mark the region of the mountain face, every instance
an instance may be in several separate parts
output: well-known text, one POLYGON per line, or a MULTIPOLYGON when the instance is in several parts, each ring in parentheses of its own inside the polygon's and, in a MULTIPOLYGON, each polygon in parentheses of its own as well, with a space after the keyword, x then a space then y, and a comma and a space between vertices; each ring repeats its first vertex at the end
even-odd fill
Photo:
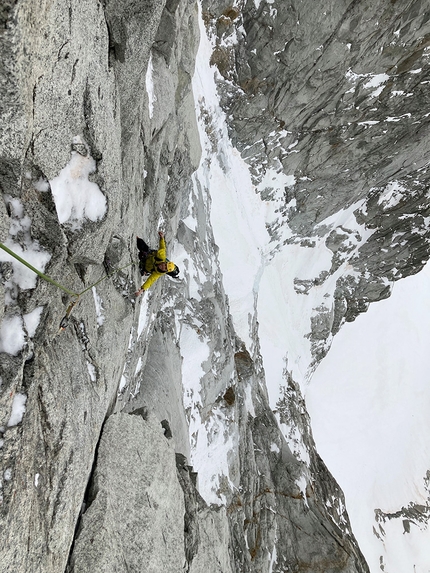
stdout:
MULTIPOLYGON (((220 71, 219 89, 222 104, 226 111, 230 136, 250 166, 257 188, 266 196, 274 191, 268 186, 261 187, 262 175, 270 169, 294 175, 294 185, 286 188, 283 204, 272 231, 275 238, 280 238, 282 226, 287 220, 292 236, 282 240, 312 246, 322 241, 332 253, 331 276, 346 260, 352 268, 337 280, 330 322, 323 333, 316 323, 312 333, 316 346, 314 354, 317 361, 322 357, 327 336, 337 332, 343 320, 351 321, 372 302, 388 296, 392 282, 421 270, 428 257, 429 249, 427 217, 428 213, 428 100, 429 12, 421 2, 326 3, 316 6, 314 2, 270 3, 249 1, 236 9, 229 9, 225 3, 204 2, 204 16, 217 40, 211 61, 220 71), (356 229, 342 224, 335 227, 326 223, 332 215, 350 209, 354 213, 356 229)), ((297 288, 306 293, 314 284, 297 281, 297 288)), ((312 282, 322 284, 328 279, 325 273, 312 282)))
MULTIPOLYGON (((54 280, 57 286, 39 277, 2 251, 0 297, 1 532, 0 571, 28 572, 206 571, 272 573, 304 571, 330 573, 370 571, 351 528, 342 491, 316 451, 302 389, 345 321, 352 321, 372 303, 390 295, 392 282, 420 271, 429 257, 428 151, 430 14, 424 1, 323 3, 252 0, 239 2, 149 1, 42 0, 38 5, 18 0, 3 3, 1 10, 1 66, 0 242, 54 280), (234 180, 233 157, 247 168, 258 209, 270 211, 263 226, 267 239, 246 304, 233 294, 243 281, 240 232, 222 224, 230 218, 228 180, 234 180), (264 334, 264 278, 285 255, 289 262, 289 310, 303 317, 293 325, 292 342, 308 345, 303 353, 282 339, 284 372, 268 389, 270 365, 264 355, 272 339, 264 334), (142 298, 134 297, 141 281, 137 263, 136 234, 156 248, 158 228, 165 230, 169 257, 181 267, 181 280, 160 279, 142 298), (231 282, 224 262, 229 254, 238 269, 231 282), (213 92, 205 78, 209 70, 215 80, 213 92), (65 314, 69 326, 58 329, 65 314)), ((282 315, 281 299, 270 303, 282 315)), ((250 205, 241 203, 236 212, 246 212, 250 205)))

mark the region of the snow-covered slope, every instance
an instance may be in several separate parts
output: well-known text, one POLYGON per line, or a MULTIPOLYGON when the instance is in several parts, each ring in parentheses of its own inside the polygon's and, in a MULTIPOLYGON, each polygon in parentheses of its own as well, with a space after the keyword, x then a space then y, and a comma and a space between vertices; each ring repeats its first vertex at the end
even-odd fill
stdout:
MULTIPOLYGON (((427 302, 412 295, 416 287, 426 297, 426 275, 414 278, 396 286, 396 298, 369 309, 367 316, 346 328, 348 332, 356 332, 347 349, 337 340, 334 349, 313 376, 315 360, 312 350, 311 322, 332 311, 337 279, 356 274, 349 261, 375 231, 358 222, 355 212, 363 208, 365 201, 360 201, 319 223, 324 234, 310 245, 288 244, 276 252, 268 229, 275 222, 283 200, 282 190, 294 184, 294 177, 288 180, 282 171, 269 170, 259 188, 254 185, 250 170, 228 138, 225 115, 219 106, 214 78, 217 70, 208 66, 213 48, 203 30, 193 87, 199 111, 204 154, 196 178, 211 194, 211 217, 216 243, 220 248, 219 259, 235 329, 250 349, 254 347, 256 333, 260 345, 271 404, 274 409, 287 382, 286 371, 301 385, 316 433, 319 450, 348 493, 346 501, 354 516, 352 526, 360 531, 361 545, 374 572, 380 566, 397 573, 415 569, 421 571, 428 562, 428 447, 426 416, 430 397, 426 391, 425 348, 429 338, 421 319, 427 302), (332 228, 349 245, 343 263, 331 274, 333 252, 326 247, 326 238, 332 228), (273 191, 264 201, 261 192, 265 187, 273 191), (397 533, 393 530, 392 520, 397 521, 397 533), (212 140, 206 134, 210 125, 212 140), (415 370, 404 363, 415 363, 415 370), (258 332, 253 328, 258 318, 258 332), (403 362, 398 362, 402 350, 403 362)), ((295 237, 286 224, 278 232, 278 241, 295 237)), ((392 201, 399 187, 392 186, 384 201, 392 201)), ((303 449, 290 440, 291 446, 306 459, 303 449)), ((332 337, 326 337, 324 354, 331 345, 332 337)))
POLYGON ((336 337, 328 355, 317 369, 306 392, 306 400, 318 449, 343 489, 352 526, 372 572, 382 566, 389 572, 426 571, 430 562, 429 493, 429 412, 430 398, 427 348, 430 335, 428 320, 423 320, 429 313, 430 268, 428 264, 420 274, 397 283, 390 298, 374 305, 354 323, 346 325, 336 337))

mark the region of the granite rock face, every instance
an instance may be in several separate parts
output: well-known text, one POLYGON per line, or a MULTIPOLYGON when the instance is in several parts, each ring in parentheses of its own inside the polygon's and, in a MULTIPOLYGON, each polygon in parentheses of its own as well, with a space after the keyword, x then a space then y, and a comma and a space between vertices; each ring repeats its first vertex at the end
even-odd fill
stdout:
MULTIPOLYGON (((233 327, 210 220, 210 196, 190 179, 200 163, 201 150, 191 83, 199 39, 197 3, 190 0, 144 1, 44 0, 36 5, 19 0, 4 3, 1 9, 0 148, 0 240, 46 264, 43 271, 66 288, 66 292, 42 280, 22 286, 15 262, 1 261, 0 316, 3 325, 14 325, 14 347, 0 348, 0 480, 0 572, 33 573, 143 571, 274 573, 301 571, 333 573, 365 573, 369 570, 351 531, 342 493, 318 455, 299 386, 290 376, 275 413, 269 406, 255 323, 253 348, 246 348, 233 327), (159 281, 143 301, 133 296, 141 280, 136 264, 135 236, 140 235, 155 247, 159 225, 182 258, 182 281, 159 281), (95 165, 86 177, 102 194, 103 214, 78 220, 73 212, 64 217, 55 205, 55 184, 65 168, 77 160, 95 165), (63 332, 58 327, 74 294, 84 290, 63 332), (199 357, 202 371, 198 390, 188 375, 199 357), (191 451, 207 459, 197 474, 190 464, 191 451), (222 452, 219 473, 210 475, 212 455, 222 452), (194 230, 183 223, 192 209, 196 222, 194 230), (12 417, 24 399, 26 413, 12 417), (34 311, 39 317, 36 330, 31 327, 34 311)), ((324 3, 324 15, 314 2, 203 2, 202 16, 216 43, 211 61, 220 71, 218 86, 232 140, 249 163, 259 192, 269 197, 274 190, 261 184, 265 170, 274 169, 294 178, 294 185, 286 185, 282 208, 271 230, 274 252, 293 242, 311 247, 321 240, 333 254, 330 269, 311 282, 298 279, 295 287, 305 295, 348 263, 355 273, 337 278, 334 308, 315 314, 310 332, 315 361, 321 360, 331 336, 372 302, 390 294, 390 282, 418 271, 429 257, 427 196, 428 96, 429 15, 424 2, 324 3), (326 218, 342 210, 354 213, 356 226, 331 226, 326 218), (287 221, 293 233, 287 241, 281 232, 287 221)))
POLYGON ((244 1, 233 8, 226 1, 203 1, 204 18, 214 38, 215 46, 212 58, 220 73, 219 86, 222 104, 228 116, 231 138, 251 167, 257 189, 268 196, 274 190, 260 183, 270 168, 294 177, 294 184, 286 185, 282 213, 273 228, 274 242, 283 242, 279 228, 286 224, 295 232, 290 241, 313 247, 321 238, 333 253, 330 273, 320 278, 319 287, 346 259, 353 269, 349 276, 338 279, 334 317, 326 334, 313 330, 322 340, 335 333, 344 319, 351 321, 372 302, 389 296, 391 283, 403 277, 418 272, 429 258, 428 203, 429 101, 430 13, 425 3, 413 0, 406 2, 327 2, 318 6, 312 1, 288 2, 244 1), (346 225, 333 228, 328 219, 340 210, 353 212, 358 223, 372 233, 369 237, 346 225))
MULTIPOLYGON (((192 101, 182 95, 192 72, 193 45, 198 41, 187 21, 195 12, 195 5, 168 6, 178 29, 185 28, 186 34, 177 34, 185 48, 183 63, 177 48, 176 35, 171 36, 171 86, 180 90, 168 113, 159 120, 153 145, 145 81, 151 46, 155 42, 165 3, 108 2, 44 2, 36 8, 27 2, 14 2, 2 8, 2 79, 1 190, 5 199, 2 209, 2 242, 9 238, 22 247, 24 259, 32 251, 51 254, 44 272, 74 292, 80 292, 117 267, 129 266, 84 295, 74 309, 67 329, 59 334, 59 325, 71 297, 48 283, 39 280, 35 289, 17 289, 4 273, 2 310, 19 324, 22 344, 14 354, 2 353, 1 391, 2 461, 2 491, 1 520, 2 540, 1 571, 65 571, 104 420, 113 411, 135 316, 135 291, 140 277, 132 262, 135 255, 135 234, 154 238, 163 207, 170 218, 181 195, 174 157, 189 151, 187 133, 177 116, 192 117, 192 101), (90 178, 106 198, 106 214, 97 221, 86 220, 80 229, 67 220, 60 223, 51 192, 51 183, 76 155, 91 155, 97 168, 90 178), (16 396, 26 398, 25 419, 8 427, 16 396), (36 332, 29 334, 22 317, 41 308, 40 321, 36 332), (32 226, 16 231, 13 206, 21 206, 32 226), (96 293, 102 307, 94 305, 96 293), (150 194, 156 184, 157 194, 150 194)), ((191 169, 184 160, 183 170, 187 176, 191 169)))
POLYGON ((118 414, 108 417, 98 447, 96 467, 86 501, 86 507, 79 524, 69 567, 69 572, 106 571, 182 571, 184 560, 184 496, 176 475, 175 453, 165 437, 159 421, 150 417, 145 420, 142 415, 118 414))

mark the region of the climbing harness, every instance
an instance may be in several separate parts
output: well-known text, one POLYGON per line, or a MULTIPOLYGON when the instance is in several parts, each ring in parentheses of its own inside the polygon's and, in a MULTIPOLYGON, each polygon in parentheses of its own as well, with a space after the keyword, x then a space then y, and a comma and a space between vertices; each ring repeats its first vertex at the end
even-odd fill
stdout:
POLYGON ((120 268, 116 269, 111 273, 104 276, 79 293, 73 291, 65 287, 33 266, 10 249, 0 242, 0 248, 7 252, 11 256, 17 260, 39 276, 44 280, 52 284, 74 298, 69 304, 65 314, 60 323, 59 329, 59 333, 65 330, 69 323, 69 318, 74 308, 79 301, 81 296, 103 281, 111 277, 122 270, 137 263, 134 261, 120 268))

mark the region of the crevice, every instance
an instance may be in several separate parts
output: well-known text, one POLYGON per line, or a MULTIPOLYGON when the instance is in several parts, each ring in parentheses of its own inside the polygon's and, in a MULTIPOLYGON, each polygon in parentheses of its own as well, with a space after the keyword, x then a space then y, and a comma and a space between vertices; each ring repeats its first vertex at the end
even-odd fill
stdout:
POLYGON ((99 491, 96 478, 96 470, 98 462, 99 447, 106 422, 109 416, 106 416, 100 430, 99 437, 94 452, 93 462, 89 474, 87 483, 82 501, 80 512, 77 518, 75 528, 70 547, 65 573, 71 573, 72 571, 71 559, 74 551, 75 543, 78 538, 80 533, 83 516, 90 507, 97 497, 99 491))
POLYGON ((193 559, 197 555, 200 542, 200 537, 199 514, 201 510, 207 507, 206 503, 196 488, 196 482, 197 476, 192 467, 188 465, 186 457, 182 454, 176 452, 176 463, 178 480, 184 494, 185 509, 184 518, 184 545, 186 561, 184 568, 184 573, 189 573, 193 559))
POLYGON ((90 153, 92 157, 96 162, 96 164, 103 159, 103 155, 97 147, 95 143, 96 139, 94 134, 93 119, 93 113, 90 88, 88 81, 87 81, 83 95, 83 110, 85 121, 85 126, 83 130, 84 137, 90 149, 90 153))

